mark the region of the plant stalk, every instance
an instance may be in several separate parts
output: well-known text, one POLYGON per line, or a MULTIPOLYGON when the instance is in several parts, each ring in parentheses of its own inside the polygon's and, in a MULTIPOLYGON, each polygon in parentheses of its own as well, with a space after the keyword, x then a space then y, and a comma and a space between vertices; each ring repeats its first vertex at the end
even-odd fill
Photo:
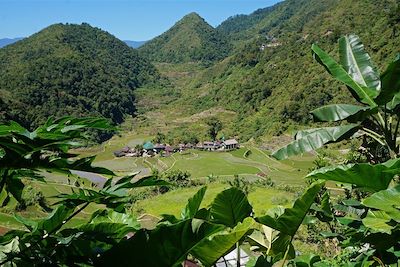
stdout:
POLYGON ((241 266, 240 259, 240 246, 238 241, 236 244, 237 251, 236 249, 237 254, 236 252, 237 256, 236 254, 237 260, 237 267, 240 267, 241 266))
POLYGON ((379 143, 384 146, 388 144, 386 144, 380 139, 384 137, 372 131, 367 128, 363 127, 362 130, 369 136, 375 140, 379 143))

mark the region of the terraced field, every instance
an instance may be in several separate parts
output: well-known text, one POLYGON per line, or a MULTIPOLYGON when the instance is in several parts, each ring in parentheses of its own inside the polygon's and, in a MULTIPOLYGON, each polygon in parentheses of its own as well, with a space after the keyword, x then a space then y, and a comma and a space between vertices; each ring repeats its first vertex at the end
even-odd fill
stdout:
MULTIPOLYGON (((218 177, 216 181, 207 185, 208 189, 203 205, 208 205, 217 194, 229 186, 228 182, 236 175, 251 181, 257 179, 261 179, 261 173, 272 179, 276 185, 304 185, 304 177, 308 170, 312 166, 313 156, 307 155, 284 161, 278 161, 270 157, 268 152, 250 144, 244 144, 240 149, 228 152, 212 152, 193 150, 186 151, 182 153, 176 153, 168 157, 138 158, 115 158, 112 152, 126 146, 133 147, 153 138, 148 135, 139 135, 133 132, 129 132, 121 136, 115 136, 109 141, 99 146, 77 151, 84 156, 97 155, 95 165, 109 168, 120 176, 140 171, 139 177, 150 175, 153 169, 158 169, 159 171, 182 170, 190 172, 192 179, 201 179, 211 174, 218 177)), ((200 187, 190 187, 171 191, 165 194, 138 201, 133 209, 138 215, 148 214, 159 216, 164 213, 179 215, 181 209, 187 201, 200 187)), ((67 177, 52 173, 45 174, 47 182, 29 182, 29 185, 37 191, 41 191, 46 198, 49 205, 53 204, 57 199, 53 197, 63 193, 68 193, 77 188, 76 177, 67 177)), ((265 188, 257 187, 249 193, 249 198, 256 212, 263 212, 273 205, 290 205, 294 197, 292 193, 272 188, 265 188)), ((0 232, 9 229, 18 229, 22 227, 13 216, 16 203, 13 201, 0 212, 0 232)), ((40 207, 29 207, 27 210, 18 214, 32 218, 47 216, 40 207)), ((91 205, 75 220, 71 221, 72 224, 77 224, 83 220, 87 220, 90 213, 102 207, 91 205)), ((80 186, 92 186, 91 181, 79 180, 80 186)))

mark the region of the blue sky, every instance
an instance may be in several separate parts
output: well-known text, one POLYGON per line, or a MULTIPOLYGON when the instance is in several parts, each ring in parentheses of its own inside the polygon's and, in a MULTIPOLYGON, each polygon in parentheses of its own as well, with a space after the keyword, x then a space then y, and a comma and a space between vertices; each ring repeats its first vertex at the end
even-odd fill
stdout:
POLYGON ((206 19, 211 25, 216 26, 230 16, 238 14, 249 14, 257 9, 269 6, 279 2, 279 0, 0 0, 0 38, 26 37, 53 23, 77 23, 86 22, 107 31, 124 40, 148 40, 160 34, 170 28, 173 24, 187 13, 196 12, 206 19))

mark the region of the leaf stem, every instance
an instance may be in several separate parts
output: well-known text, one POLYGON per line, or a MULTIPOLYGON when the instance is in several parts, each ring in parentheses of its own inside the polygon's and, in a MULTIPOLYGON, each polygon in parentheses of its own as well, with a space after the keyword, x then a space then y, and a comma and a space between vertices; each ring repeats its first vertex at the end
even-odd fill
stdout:
POLYGON ((292 236, 285 252, 283 260, 281 267, 284 267, 289 253, 291 242, 292 244, 293 237, 294 236, 292 236))
POLYGON ((241 266, 240 259, 240 246, 238 241, 236 244, 237 252, 236 250, 237 254, 236 252, 237 256, 236 254, 237 260, 237 267, 240 267, 241 266))
POLYGON ((379 143, 384 146, 386 145, 385 142, 382 141, 383 136, 378 134, 371 130, 367 128, 363 127, 362 130, 369 136, 375 140, 379 143))

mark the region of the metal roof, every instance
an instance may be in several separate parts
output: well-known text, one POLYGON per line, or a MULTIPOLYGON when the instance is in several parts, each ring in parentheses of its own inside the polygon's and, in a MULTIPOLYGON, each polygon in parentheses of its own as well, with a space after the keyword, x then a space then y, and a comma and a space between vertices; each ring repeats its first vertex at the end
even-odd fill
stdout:
POLYGON ((225 143, 223 144, 228 145, 234 145, 238 144, 238 141, 235 139, 229 139, 223 142, 225 143))

